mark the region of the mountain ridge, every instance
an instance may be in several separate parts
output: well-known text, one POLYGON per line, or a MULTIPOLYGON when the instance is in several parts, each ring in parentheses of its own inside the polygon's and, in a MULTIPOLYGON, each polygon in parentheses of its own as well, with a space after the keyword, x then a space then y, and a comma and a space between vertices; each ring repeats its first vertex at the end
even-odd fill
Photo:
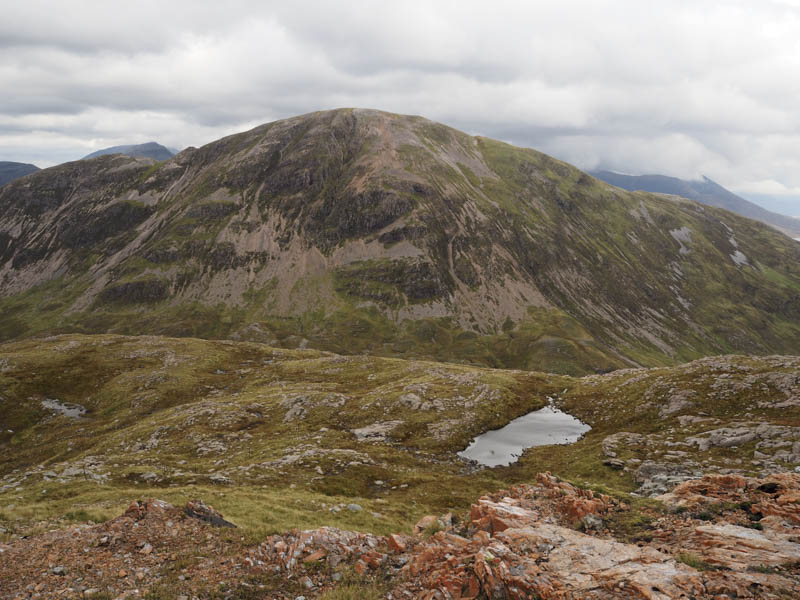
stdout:
POLYGON ((141 144, 119 145, 98 150, 84 156, 82 160, 90 159, 111 154, 121 154, 133 157, 150 158, 160 161, 166 160, 174 156, 175 152, 156 142, 148 142, 141 144))
POLYGON ((657 174, 637 175, 627 175, 609 171, 591 171, 592 176, 632 192, 637 190, 678 195, 698 201, 708 205, 726 209, 746 217, 761 221, 794 238, 800 237, 800 223, 797 219, 770 211, 731 192, 705 176, 700 181, 686 180, 657 174))
POLYGON ((109 156, 57 166, 0 191, 0 309, 0 337, 7 339, 49 332, 82 331, 233 337, 289 347, 308 346, 340 352, 423 357, 479 364, 583 373, 640 364, 669 364, 709 354, 732 352, 765 353, 797 351, 800 277, 800 247, 761 224, 686 200, 619 190, 544 154, 461 132, 425 119, 365 109, 338 109, 272 122, 181 153, 160 164, 147 159, 109 156))
POLYGON ((27 163, 22 163, 10 161, 0 161, 0 186, 2 186, 24 176, 37 171, 41 169, 35 165, 27 163))

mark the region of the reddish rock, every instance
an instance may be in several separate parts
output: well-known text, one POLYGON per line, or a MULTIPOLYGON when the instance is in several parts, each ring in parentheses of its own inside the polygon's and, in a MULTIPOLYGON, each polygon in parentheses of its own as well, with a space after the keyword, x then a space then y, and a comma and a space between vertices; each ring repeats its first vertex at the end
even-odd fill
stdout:
MULTIPOLYGON (((482 545, 487 543, 491 538, 490 534, 484 530, 479 530, 472 536, 472 540, 482 545)), ((474 520, 473 523, 474 525, 474 520)))
POLYGON ((406 551, 407 546, 403 539, 400 535, 396 534, 392 534, 387 537, 387 542, 389 546, 393 550, 398 553, 402 553, 406 551))
POLYGON ((365 575, 368 571, 368 566, 362 561, 360 560, 355 563, 354 570, 360 575, 365 575))
POLYGON ((365 553, 361 556, 361 560, 369 566, 369 567, 374 569, 379 567, 385 559, 385 555, 378 552, 373 551, 365 553))
POLYGON ((427 529, 436 525, 438 521, 437 517, 432 515, 426 515, 419 520, 414 527, 414 533, 418 535, 427 529))
POLYGON ((445 545, 457 548, 463 548, 469 544, 469 540, 465 538, 455 534, 443 531, 439 531, 432 537, 445 545))
POLYGON ((480 583, 477 577, 471 574, 468 579, 467 588, 467 593, 462 596, 465 598, 472 599, 477 598, 481 591, 480 587, 480 583))
POLYGON ((482 511, 480 506, 476 504, 472 504, 470 510, 470 521, 478 521, 482 516, 482 511))
MULTIPOLYGON (((698 520, 691 511, 651 512, 650 541, 640 541, 635 545, 614 541, 608 532, 580 533, 571 527, 580 515, 614 513, 630 509, 610 498, 576 487, 545 473, 537 477, 538 485, 520 485, 480 498, 459 527, 451 525, 429 537, 413 538, 397 534, 383 537, 326 527, 271 536, 258 546, 246 546, 239 536, 221 536, 211 524, 159 501, 133 502, 124 515, 101 525, 50 533, 0 544, 0 580, 11 583, 10 597, 27 597, 31 589, 42 598, 59 597, 62 591, 82 585, 89 589, 105 589, 108 575, 122 577, 117 586, 133 583, 141 590, 151 589, 169 569, 169 561, 201 549, 212 560, 192 561, 182 571, 187 578, 181 583, 189 596, 206 597, 223 582, 233 588, 265 573, 308 583, 318 595, 335 585, 331 575, 346 566, 367 578, 388 575, 389 594, 397 598, 459 599, 554 600, 666 599, 683 597, 705 600, 728 598, 800 598, 800 569, 791 565, 800 561, 800 525, 795 519, 800 511, 800 477, 789 473, 758 479, 731 477, 703 478, 678 487, 673 503, 692 498, 698 505, 727 503, 708 521, 698 520), (698 571, 675 559, 684 554, 723 569, 698 571), (64 569, 61 577, 40 577, 55 563, 64 569), (304 564, 323 559, 329 568, 307 571, 304 564), (148 547, 170 548, 171 555, 146 551, 148 547), (761 531, 748 527, 758 514, 761 531)), ((422 519, 421 527, 448 521, 446 517, 422 519)), ((265 591, 265 596, 286 598, 277 590, 265 591)))
POLYGON ((800 544, 796 543, 794 536, 773 534, 770 539, 760 531, 725 523, 700 526, 696 528, 694 541, 702 549, 702 557, 706 562, 722 566, 728 569, 745 570, 751 567, 779 566, 800 561, 800 544))
POLYGON ((137 521, 149 517, 160 519, 169 511, 174 510, 173 506, 161 500, 155 499, 149 499, 142 501, 135 501, 131 503, 123 515, 137 521))
POLYGON ((313 562, 324 558, 327 554, 326 550, 320 549, 310 554, 303 559, 303 563, 308 563, 313 562))
POLYGON ((509 528, 510 524, 506 521, 503 520, 503 518, 496 515, 491 515, 490 520, 490 526, 492 532, 498 532, 503 531, 509 528))

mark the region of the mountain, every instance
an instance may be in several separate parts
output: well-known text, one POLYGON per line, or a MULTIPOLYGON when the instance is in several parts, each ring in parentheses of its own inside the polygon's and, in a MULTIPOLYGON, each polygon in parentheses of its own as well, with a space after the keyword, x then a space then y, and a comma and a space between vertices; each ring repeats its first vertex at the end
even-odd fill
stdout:
POLYGON ((784 215, 796 218, 800 215, 800 195, 778 196, 766 194, 761 194, 749 193, 748 198, 763 208, 784 215))
POLYGON ((615 186, 631 191, 637 190, 676 195, 696 200, 705 204, 722 208, 749 218, 761 221, 794 238, 800 237, 800 221, 791 217, 769 211, 733 193, 706 177, 698 181, 692 181, 660 175, 649 175, 631 176, 608 171, 592 172, 592 175, 615 186))
POLYGON ((151 158, 160 161, 166 160, 172 157, 176 153, 155 142, 149 142, 144 144, 132 145, 123 145, 111 147, 99 150, 87 155, 82 159, 84 160, 112 154, 121 154, 132 157, 136 157, 151 158))
POLYGON ((425 358, 577 374, 628 366, 673 364, 711 353, 800 353, 800 245, 767 226, 726 211, 673 196, 620 190, 544 154, 461 132, 425 119, 358 108, 314 113, 271 123, 181 153, 166 161, 113 155, 51 167, 0 189, 0 338, 10 339, 61 332, 142 333, 251 340, 289 348, 306 346, 343 353, 425 358))
POLYGON ((32 164, 4 161, 0 161, 0 187, 14 180, 39 170, 39 167, 32 164))

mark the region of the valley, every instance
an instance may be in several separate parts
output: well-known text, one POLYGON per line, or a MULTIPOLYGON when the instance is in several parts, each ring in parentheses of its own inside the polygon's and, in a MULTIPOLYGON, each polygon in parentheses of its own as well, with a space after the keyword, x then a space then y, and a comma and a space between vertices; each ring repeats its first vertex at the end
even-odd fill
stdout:
POLYGON ((9 2, 0 21, 0 474, 0 600, 800 600, 800 219, 799 0, 715 2, 292 2, 52 2, 9 2))
POLYGON ((685 198, 618 189, 548 156, 414 117, 363 109, 339 109, 269 123, 159 161, 141 156, 104 155, 37 171, 0 188, 0 582, 10 598, 350 598, 792 598, 800 586, 800 244, 763 224, 685 198), (510 434, 504 429, 527 421, 533 425, 510 434), (465 451, 479 437, 481 453, 465 451), (567 443, 535 445, 536 438, 567 443))

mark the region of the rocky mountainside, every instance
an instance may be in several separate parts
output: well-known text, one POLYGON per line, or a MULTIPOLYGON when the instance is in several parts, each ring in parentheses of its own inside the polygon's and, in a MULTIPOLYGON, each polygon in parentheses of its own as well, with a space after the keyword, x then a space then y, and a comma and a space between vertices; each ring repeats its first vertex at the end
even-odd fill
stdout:
POLYGON ((564 598, 794 598, 800 588, 800 475, 793 472, 800 462, 800 357, 710 357, 677 367, 624 370, 581 377, 362 356, 343 356, 312 350, 281 350, 253 343, 180 338, 66 335, 0 344, 0 596, 6 598, 114 598, 139 597, 306 598, 564 598), (482 468, 456 455, 473 436, 550 403, 580 418, 592 428, 574 445, 530 447, 509 467, 482 468), (213 503, 219 514, 196 499, 213 503))
POLYGON ((764 222, 794 238, 800 237, 800 221, 792 217, 772 212, 731 192, 705 176, 699 181, 690 181, 662 175, 642 175, 638 176, 626 175, 608 171, 592 172, 592 175, 615 186, 632 191, 637 190, 676 195, 695 200, 705 204, 722 208, 746 217, 764 222))
POLYGON ((39 167, 31 164, 7 161, 0 161, 0 187, 14 180, 39 170, 39 167))
POLYGON ((179 154, 164 162, 114 155, 52 167, 0 190, 0 338, 11 339, 49 332, 95 332, 144 333, 252 340, 284 347, 313 347, 340 352, 428 358, 577 374, 633 365, 671 364, 705 355, 738 352, 757 354, 800 352, 800 245, 758 222, 684 199, 618 189, 541 153, 466 134, 424 119, 356 108, 310 114, 272 123, 179 154))
POLYGON ((98 150, 89 154, 83 158, 84 160, 112 154, 121 154, 132 157, 149 158, 160 161, 166 160, 172 157, 175 153, 162 145, 155 142, 148 142, 148 143, 133 145, 120 145, 98 150))

